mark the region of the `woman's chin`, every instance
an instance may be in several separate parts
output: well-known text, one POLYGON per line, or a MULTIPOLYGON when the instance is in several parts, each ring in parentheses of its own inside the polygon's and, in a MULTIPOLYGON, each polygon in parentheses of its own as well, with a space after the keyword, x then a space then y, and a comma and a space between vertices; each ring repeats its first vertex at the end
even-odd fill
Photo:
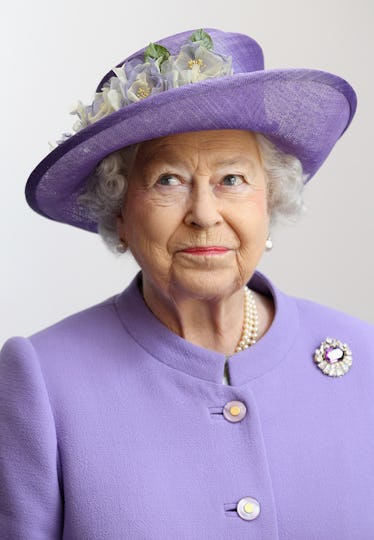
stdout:
POLYGON ((184 269, 173 272, 173 288, 180 291, 182 294, 197 298, 206 298, 206 299, 226 296, 232 294, 242 286, 238 273, 231 268, 223 269, 184 269))

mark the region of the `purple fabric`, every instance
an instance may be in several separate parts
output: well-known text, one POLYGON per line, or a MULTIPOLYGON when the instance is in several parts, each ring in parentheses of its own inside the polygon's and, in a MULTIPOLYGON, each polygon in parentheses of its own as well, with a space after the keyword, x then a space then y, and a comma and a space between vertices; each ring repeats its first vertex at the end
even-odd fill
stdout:
MULTIPOLYGON (((309 179, 316 173, 350 123, 355 113, 357 101, 354 90, 344 79, 326 72, 308 69, 289 69, 263 70, 263 54, 258 44, 248 36, 211 29, 207 29, 212 36, 215 48, 220 54, 231 55, 233 59, 234 75, 210 79, 155 94, 112 113, 82 130, 53 150, 32 172, 26 184, 26 200, 35 211, 48 218, 70 224, 97 233, 97 223, 87 210, 76 202, 76 198, 84 189, 88 178, 102 158, 114 151, 134 143, 167 135, 191 131, 222 129, 244 129, 263 133, 282 150, 299 158, 309 179)), ((176 53, 193 31, 175 35, 159 41, 176 53)), ((127 59, 142 57, 144 48, 127 59)), ((113 74, 109 72, 101 82, 98 88, 113 74)))
POLYGON ((2 348, 0 364, 0 538, 10 540, 94 539, 169 540, 371 540, 374 536, 374 406, 374 333, 371 325, 327 307, 285 295, 257 271, 248 285, 275 298, 276 316, 267 334, 254 346, 229 358, 230 387, 222 384, 225 356, 192 344, 172 333, 154 317, 143 301, 135 279, 124 292, 72 316, 28 338, 11 337, 2 348), (324 375, 313 362, 314 351, 328 335, 347 343, 353 351, 352 369, 340 379, 324 375), (241 518, 235 508, 239 500, 250 496, 260 503, 260 514, 250 522, 241 518), (248 412, 240 422, 230 422, 222 413, 228 401, 244 402, 248 412))

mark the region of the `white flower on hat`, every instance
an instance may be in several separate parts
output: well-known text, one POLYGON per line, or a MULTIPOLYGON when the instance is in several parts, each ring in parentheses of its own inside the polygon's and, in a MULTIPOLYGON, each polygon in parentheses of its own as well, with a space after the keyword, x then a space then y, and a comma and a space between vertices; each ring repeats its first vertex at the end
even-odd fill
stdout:
POLYGON ((170 56, 162 65, 162 70, 168 80, 170 87, 177 87, 192 83, 199 82, 212 77, 221 77, 232 74, 232 66, 231 57, 227 57, 214 53, 205 46, 201 40, 196 42, 192 42, 182 47, 178 56, 170 56))
MULTIPOLYGON (((146 98, 151 95, 173 88, 202 81, 208 78, 222 77, 233 74, 231 57, 226 57, 213 51, 213 42, 208 33, 201 29, 196 31, 191 35, 187 44, 182 47, 177 55, 171 56, 169 51, 164 47, 156 43, 150 43, 144 53, 144 61, 138 58, 133 58, 121 66, 112 69, 114 76, 104 83, 101 91, 96 93, 92 104, 87 106, 79 100, 70 113, 79 116, 72 128, 74 132, 78 132, 101 119, 122 108, 146 98)), ((74 133, 64 133, 61 139, 57 141, 57 145, 62 143, 71 137, 74 133)), ((51 148, 56 147, 50 143, 51 148)))
POLYGON ((161 60, 150 58, 146 62, 142 63, 138 60, 131 60, 123 66, 124 77, 121 82, 127 105, 144 99, 150 95, 164 91, 166 88, 165 81, 160 72, 160 66, 161 60))

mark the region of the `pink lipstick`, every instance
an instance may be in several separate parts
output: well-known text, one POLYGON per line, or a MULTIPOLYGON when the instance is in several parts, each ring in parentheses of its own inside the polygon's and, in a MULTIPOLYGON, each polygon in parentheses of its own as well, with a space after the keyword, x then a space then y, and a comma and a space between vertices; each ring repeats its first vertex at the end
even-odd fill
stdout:
POLYGON ((221 254, 225 253, 230 250, 226 248, 221 246, 209 246, 205 247, 193 247, 182 250, 182 252, 191 254, 200 255, 210 255, 221 254))

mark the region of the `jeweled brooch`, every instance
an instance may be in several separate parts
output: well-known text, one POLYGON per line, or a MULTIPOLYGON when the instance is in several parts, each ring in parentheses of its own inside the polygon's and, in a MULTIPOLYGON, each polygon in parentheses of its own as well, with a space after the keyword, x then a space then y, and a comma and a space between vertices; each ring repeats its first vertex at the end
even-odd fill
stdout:
POLYGON ((336 339, 328 337, 321 343, 319 348, 315 350, 314 360, 324 374, 334 377, 340 377, 347 373, 351 367, 352 363, 352 353, 348 345, 336 339))

